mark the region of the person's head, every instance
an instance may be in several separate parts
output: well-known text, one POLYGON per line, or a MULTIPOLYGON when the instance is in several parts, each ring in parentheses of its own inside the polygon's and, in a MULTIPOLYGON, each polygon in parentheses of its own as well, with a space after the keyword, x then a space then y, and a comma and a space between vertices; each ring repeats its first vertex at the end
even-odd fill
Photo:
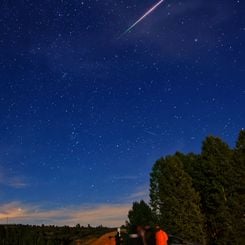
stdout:
POLYGON ((161 229, 159 225, 158 224, 156 225, 155 226, 156 231, 159 231, 161 229))
POLYGON ((138 225, 137 228, 137 232, 139 233, 143 231, 141 230, 145 230, 144 229, 142 226, 138 225))

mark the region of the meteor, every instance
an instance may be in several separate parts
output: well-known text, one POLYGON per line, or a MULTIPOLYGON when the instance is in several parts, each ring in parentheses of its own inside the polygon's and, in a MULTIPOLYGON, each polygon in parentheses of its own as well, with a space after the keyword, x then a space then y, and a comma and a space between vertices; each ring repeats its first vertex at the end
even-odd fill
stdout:
POLYGON ((120 35, 118 39, 119 39, 123 36, 129 32, 139 23, 146 17, 151 13, 161 4, 166 0, 161 0, 152 7, 141 17, 132 25, 120 35))

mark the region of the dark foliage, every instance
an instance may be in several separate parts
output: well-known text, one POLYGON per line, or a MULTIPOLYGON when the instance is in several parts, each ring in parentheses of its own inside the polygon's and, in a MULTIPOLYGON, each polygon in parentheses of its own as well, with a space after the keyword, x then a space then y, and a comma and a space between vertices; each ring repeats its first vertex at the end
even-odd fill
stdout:
POLYGON ((197 191, 193 187, 191 177, 184 170, 183 164, 177 156, 171 156, 158 160, 154 167, 151 176, 151 204, 154 212, 157 219, 156 222, 163 226, 167 232, 174 235, 178 235, 192 241, 197 241, 203 243, 205 239, 204 224, 204 217, 201 211, 200 202, 200 197, 197 191))
POLYGON ((216 137, 207 137, 203 143, 201 154, 186 154, 176 153, 175 155, 160 159, 154 165, 151 173, 150 190, 150 201, 155 221, 167 229, 170 234, 178 235, 185 239, 195 241, 204 244, 215 244, 219 245, 232 244, 245 244, 244 230, 245 230, 245 165, 245 131, 241 130, 235 149, 232 149, 220 139, 216 137))
POLYGON ((138 203, 139 202, 134 202, 133 205, 132 210, 129 211, 128 216, 129 221, 129 225, 142 225, 140 226, 152 225, 153 223, 152 213, 151 209, 148 204, 146 204, 143 200, 138 203))
POLYGON ((62 227, 52 226, 41 226, 19 225, 0 225, 0 244, 3 245, 71 245, 76 244, 76 240, 86 241, 91 238, 95 238, 99 237, 104 234, 111 231, 112 229, 101 227, 91 228, 93 227, 81 227, 77 225, 76 227, 70 227, 66 226, 62 227))

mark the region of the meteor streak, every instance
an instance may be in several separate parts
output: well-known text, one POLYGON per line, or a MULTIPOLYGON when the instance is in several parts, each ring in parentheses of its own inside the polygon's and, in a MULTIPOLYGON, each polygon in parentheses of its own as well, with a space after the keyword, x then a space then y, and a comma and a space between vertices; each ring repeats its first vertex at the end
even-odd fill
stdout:
POLYGON ((161 0, 152 7, 141 17, 132 25, 119 36, 119 39, 126 34, 132 29, 146 17, 151 13, 161 4, 166 0, 161 0))

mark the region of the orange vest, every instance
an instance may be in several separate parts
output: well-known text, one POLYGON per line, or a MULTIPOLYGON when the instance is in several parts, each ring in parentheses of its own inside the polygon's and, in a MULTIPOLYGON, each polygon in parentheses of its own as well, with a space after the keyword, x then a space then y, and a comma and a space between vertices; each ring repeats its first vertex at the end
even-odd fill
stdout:
POLYGON ((167 245, 168 237, 168 235, 162 230, 160 230, 156 232, 156 245, 167 245))

